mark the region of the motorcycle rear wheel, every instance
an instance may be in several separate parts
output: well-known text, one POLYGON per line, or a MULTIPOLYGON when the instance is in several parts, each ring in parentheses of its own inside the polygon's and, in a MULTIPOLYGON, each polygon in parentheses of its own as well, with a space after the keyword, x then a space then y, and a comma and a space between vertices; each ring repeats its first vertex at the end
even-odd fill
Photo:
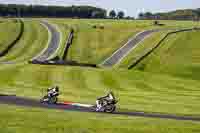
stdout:
POLYGON ((107 105, 104 110, 104 112, 108 113, 112 113, 116 110, 116 106, 114 105, 107 105))
POLYGON ((48 103, 51 104, 56 104, 58 100, 58 98, 56 97, 53 97, 49 98, 49 99, 48 103))

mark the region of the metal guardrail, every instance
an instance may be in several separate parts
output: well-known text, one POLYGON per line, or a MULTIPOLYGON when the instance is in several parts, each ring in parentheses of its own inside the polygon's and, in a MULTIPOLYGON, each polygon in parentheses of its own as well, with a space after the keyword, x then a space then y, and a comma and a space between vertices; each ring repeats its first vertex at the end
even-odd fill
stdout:
POLYGON ((68 37, 68 38, 64 52, 62 59, 63 60, 65 60, 68 54, 69 49, 72 44, 74 36, 74 31, 75 30, 71 29, 70 33, 68 37))

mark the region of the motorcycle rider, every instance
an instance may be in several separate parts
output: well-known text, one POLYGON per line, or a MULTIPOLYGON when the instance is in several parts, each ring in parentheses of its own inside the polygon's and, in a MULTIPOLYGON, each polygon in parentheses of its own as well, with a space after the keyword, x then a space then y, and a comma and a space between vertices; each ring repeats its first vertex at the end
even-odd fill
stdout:
POLYGON ((102 100, 110 101, 114 101, 115 99, 115 97, 112 91, 109 91, 107 95, 99 98, 96 100, 96 104, 97 106, 96 111, 99 111, 102 107, 103 105, 102 100))
POLYGON ((59 96, 59 87, 57 86, 53 87, 47 89, 47 93, 48 97, 59 96))

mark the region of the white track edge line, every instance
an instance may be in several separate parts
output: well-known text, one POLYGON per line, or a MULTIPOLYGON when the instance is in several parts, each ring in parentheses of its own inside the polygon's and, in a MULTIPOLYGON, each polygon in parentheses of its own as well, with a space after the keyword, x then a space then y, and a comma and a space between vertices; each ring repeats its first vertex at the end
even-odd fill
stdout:
POLYGON ((40 23, 48 32, 48 41, 45 47, 41 52, 31 59, 32 60, 34 60, 40 57, 44 52, 44 50, 45 52, 48 47, 50 43, 50 39, 52 38, 52 34, 49 29, 44 23, 40 22, 40 23))

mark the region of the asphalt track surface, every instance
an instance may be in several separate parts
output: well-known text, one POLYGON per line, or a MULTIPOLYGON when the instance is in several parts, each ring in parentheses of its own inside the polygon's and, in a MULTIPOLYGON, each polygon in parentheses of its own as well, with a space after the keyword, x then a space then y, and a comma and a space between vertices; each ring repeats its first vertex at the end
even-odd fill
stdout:
MULTIPOLYGON (((39 108, 54 109, 69 111, 89 112, 95 112, 94 110, 92 107, 87 107, 75 106, 67 104, 61 103, 52 105, 48 104, 40 103, 38 99, 38 101, 36 100, 25 98, 9 95, 4 95, 0 94, 0 104, 5 104, 21 106, 34 108, 33 107, 39 108)), ((196 121, 200 122, 200 117, 182 116, 175 115, 169 114, 150 113, 141 112, 137 111, 130 111, 123 109, 122 111, 122 109, 114 113, 111 114, 116 115, 121 115, 137 117, 157 118, 162 119, 169 119, 187 121, 185 120, 192 121, 196 121)), ((101 113, 103 112, 96 112, 97 113, 101 113)), ((103 113, 105 114, 107 114, 108 113, 103 113)))
POLYGON ((115 65, 121 61, 121 59, 127 55, 127 53, 129 53, 132 49, 133 48, 148 36, 155 32, 161 31, 157 29, 152 29, 154 30, 150 30, 144 31, 140 33, 139 33, 135 36, 130 39, 129 40, 126 44, 119 49, 113 54, 102 63, 101 66, 106 67, 111 67, 115 65))
POLYGON ((47 27, 47 28, 51 34, 51 36, 48 46, 43 52, 42 54, 35 58, 35 60, 42 61, 48 60, 49 57, 55 53, 59 46, 60 40, 60 32, 58 32, 56 28, 52 25, 50 24, 46 21, 41 21, 42 24, 47 27))

